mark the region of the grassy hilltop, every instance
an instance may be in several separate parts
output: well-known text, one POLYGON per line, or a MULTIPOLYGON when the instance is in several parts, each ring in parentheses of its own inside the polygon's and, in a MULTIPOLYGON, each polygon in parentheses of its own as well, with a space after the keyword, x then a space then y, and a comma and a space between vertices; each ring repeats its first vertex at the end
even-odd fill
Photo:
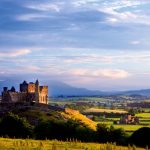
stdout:
POLYGON ((12 111, 21 117, 25 117, 29 122, 29 123, 33 125, 37 125, 41 120, 55 120, 60 121, 58 120, 64 121, 73 120, 79 122, 81 125, 86 126, 91 129, 96 130, 96 127, 97 123, 96 123, 90 119, 86 117, 87 116, 81 114, 79 111, 66 108, 67 109, 61 110, 50 110, 52 109, 44 110, 40 110, 37 108, 33 108, 35 109, 29 109, 22 111, 18 110, 12 111))

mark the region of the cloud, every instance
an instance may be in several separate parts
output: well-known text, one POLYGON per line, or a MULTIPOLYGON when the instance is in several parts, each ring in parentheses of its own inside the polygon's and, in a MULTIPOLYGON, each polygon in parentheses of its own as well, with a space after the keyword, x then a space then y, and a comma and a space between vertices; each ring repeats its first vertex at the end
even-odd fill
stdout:
POLYGON ((127 71, 123 70, 116 69, 112 70, 114 69, 73 69, 71 72, 71 74, 78 76, 93 77, 101 77, 113 79, 122 79, 126 78, 130 75, 127 71))
POLYGON ((126 78, 130 75, 129 74, 127 71, 121 70, 109 70, 105 69, 107 70, 102 70, 97 73, 102 75, 102 76, 114 79, 119 79, 126 78))
POLYGON ((43 14, 24 14, 22 15, 18 15, 16 16, 16 20, 23 21, 31 21, 40 20, 44 18, 48 18, 48 16, 43 14))
POLYGON ((103 12, 109 15, 111 15, 106 18, 106 22, 112 24, 122 24, 123 26, 123 23, 135 24, 139 24, 150 25, 150 19, 149 14, 146 14, 145 11, 143 13, 143 8, 142 6, 150 4, 150 2, 145 0, 141 1, 135 0, 136 1, 129 0, 123 1, 125 0, 112 0, 111 2, 107 2, 101 3, 102 5, 98 8, 97 9, 98 11, 103 12))
POLYGON ((22 50, 18 50, 11 52, 13 51, 7 52, 0 52, 0 57, 16 57, 29 54, 30 53, 32 52, 28 49, 24 49, 22 50))
POLYGON ((131 41, 132 46, 133 45, 137 45, 141 43, 140 41, 136 40, 135 41, 131 41))
POLYGON ((4 71, 0 71, 0 74, 5 74, 5 72, 4 71))
POLYGON ((41 72, 41 75, 43 70, 37 66, 32 64, 31 65, 29 64, 25 65, 27 66, 20 64, 16 64, 17 67, 14 69, 15 68, 10 68, 8 71, 7 65, 4 69, 4 67, 0 68, 0 69, 4 71, 2 72, 0 72, 0 74, 8 76, 6 75, 10 75, 11 76, 20 74, 21 75, 34 74, 38 74, 36 73, 40 74, 41 72))
POLYGON ((36 10, 45 11, 49 11, 60 12, 61 9, 60 4, 62 3, 56 4, 58 3, 42 3, 44 2, 37 4, 30 4, 25 7, 36 10))
POLYGON ((99 63, 97 62, 102 63, 108 63, 106 64, 112 63, 112 57, 110 56, 106 56, 94 55, 90 54, 92 55, 85 55, 75 56, 61 57, 60 59, 65 63, 73 63, 77 64, 78 63, 94 63, 96 62, 99 63))

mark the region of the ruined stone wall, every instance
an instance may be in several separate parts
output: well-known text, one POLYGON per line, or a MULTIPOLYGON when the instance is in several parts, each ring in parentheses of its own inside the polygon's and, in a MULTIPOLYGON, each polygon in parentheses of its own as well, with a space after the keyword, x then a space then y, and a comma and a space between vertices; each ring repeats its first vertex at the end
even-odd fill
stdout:
POLYGON ((18 93, 18 102, 26 102, 27 100, 27 93, 18 93))
POLYGON ((40 93, 44 94, 48 94, 48 86, 40 86, 40 93))
POLYGON ((28 93, 28 95, 26 101, 29 102, 36 102, 37 100, 36 93, 28 93))
POLYGON ((20 84, 20 92, 28 92, 28 84, 23 85, 25 84, 20 84))
POLYGON ((10 91, 6 92, 3 92, 3 94, 2 103, 6 103, 19 102, 25 102, 27 98, 27 93, 23 92, 24 93, 12 92, 8 92, 10 91))
POLYGON ((23 93, 13 92, 9 92, 9 94, 11 98, 11 102, 26 102, 27 97, 27 93, 23 93))
POLYGON ((40 86, 39 100, 39 103, 48 104, 48 86, 40 86))
POLYGON ((35 84, 34 83, 30 83, 29 85, 28 83, 28 92, 31 93, 35 93, 35 84))
POLYGON ((9 92, 2 92, 2 103, 6 103, 11 102, 11 98, 9 92))
POLYGON ((18 102, 19 100, 19 93, 15 92, 9 92, 9 94, 11 98, 11 102, 18 102))

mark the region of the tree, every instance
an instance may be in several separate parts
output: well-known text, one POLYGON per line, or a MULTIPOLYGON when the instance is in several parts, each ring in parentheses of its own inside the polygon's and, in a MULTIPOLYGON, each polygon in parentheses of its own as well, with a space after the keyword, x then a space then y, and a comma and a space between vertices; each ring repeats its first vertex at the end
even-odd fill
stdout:
POLYGON ((120 128, 121 129, 115 129, 114 126, 110 126, 109 128, 106 124, 98 124, 97 127, 97 141, 101 143, 112 142, 116 142, 118 144, 126 144, 127 137, 124 130, 120 128))
POLYGON ((137 130, 131 135, 130 140, 131 143, 137 145, 137 146, 141 146, 145 147, 146 146, 150 146, 150 128, 148 127, 145 127, 141 128, 137 130))
POLYGON ((45 139, 46 138, 51 139, 51 122, 46 120, 47 121, 42 121, 35 127, 34 132, 37 139, 45 139))
POLYGON ((51 139, 65 140, 68 139, 77 139, 83 141, 94 141, 94 139, 95 131, 92 130, 87 127, 82 125, 80 122, 73 120, 69 119, 71 120, 66 121, 62 120, 49 120, 41 121, 35 128, 35 134, 37 139, 46 139, 44 138, 51 139))
POLYGON ((116 142, 118 144, 124 144, 122 145, 126 144, 127 140, 126 142, 127 138, 127 136, 125 132, 122 128, 115 129, 114 126, 110 126, 109 133, 109 139, 110 141, 108 142, 116 142))
POLYGON ((97 138, 98 142, 103 143, 110 141, 109 140, 109 129, 106 124, 97 124, 97 138))
POLYGON ((19 116, 12 113, 8 113, 7 115, 3 117, 0 123, 0 135, 2 136, 6 136, 6 135, 10 137, 25 138, 30 136, 30 138, 33 134, 33 127, 28 123, 26 119, 22 118, 19 117, 19 116))

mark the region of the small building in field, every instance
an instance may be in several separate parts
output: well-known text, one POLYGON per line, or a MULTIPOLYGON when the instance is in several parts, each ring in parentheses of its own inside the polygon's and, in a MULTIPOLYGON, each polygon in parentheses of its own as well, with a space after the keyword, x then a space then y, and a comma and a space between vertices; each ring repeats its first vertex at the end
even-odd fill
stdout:
POLYGON ((139 118, 135 116, 129 115, 124 115, 126 116, 121 117, 119 121, 120 124, 139 124, 140 122, 139 123, 139 118))

